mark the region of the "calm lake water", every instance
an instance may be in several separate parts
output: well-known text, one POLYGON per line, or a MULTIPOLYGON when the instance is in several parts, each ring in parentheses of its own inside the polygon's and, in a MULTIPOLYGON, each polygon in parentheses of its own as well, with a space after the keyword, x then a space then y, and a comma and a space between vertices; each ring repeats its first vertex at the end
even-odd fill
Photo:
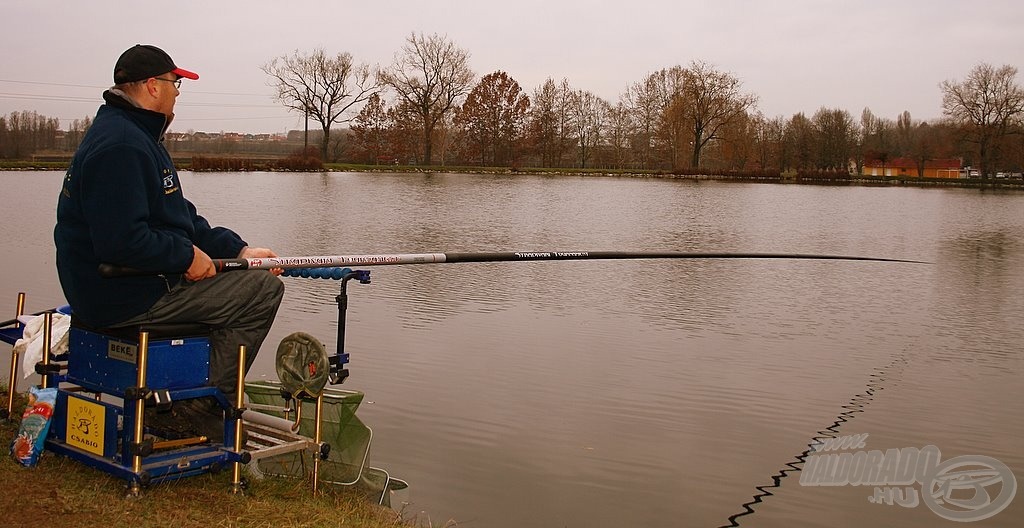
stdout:
MULTIPOLYGON (((182 173, 183 188, 212 224, 231 226, 252 244, 272 247, 281 255, 545 250, 706 251, 829 253, 925 260, 931 265, 865 262, 773 260, 606 261, 463 264, 373 267, 371 285, 349 284, 348 340, 352 375, 343 387, 367 393, 359 416, 374 429, 371 462, 410 482, 404 512, 430 524, 491 527, 756 526, 961 526, 936 512, 955 510, 954 504, 905 506, 870 500, 875 486, 802 486, 799 468, 814 437, 867 434, 846 453, 936 446, 942 458, 990 456, 1024 480, 1024 193, 974 190, 739 184, 652 179, 444 174, 268 173, 182 173)), ((64 303, 54 271, 52 228, 61 172, 0 172, 6 270, 0 282, 0 303, 27 291, 31 312, 64 303)), ((335 347, 337 281, 287 278, 284 306, 249 379, 274 376, 274 351, 282 336, 303 330, 335 347)), ((1024 526, 1024 492, 1006 508, 971 526, 1024 526)), ((965 498, 1006 499, 1006 480, 965 498)), ((899 490, 920 493, 923 484, 914 483, 899 490)))

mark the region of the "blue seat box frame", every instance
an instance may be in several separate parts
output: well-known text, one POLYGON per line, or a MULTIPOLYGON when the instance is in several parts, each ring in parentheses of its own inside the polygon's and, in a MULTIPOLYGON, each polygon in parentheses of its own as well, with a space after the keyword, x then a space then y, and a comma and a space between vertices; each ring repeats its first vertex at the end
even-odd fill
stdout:
MULTIPOLYGON (((187 477, 218 470, 233 462, 245 462, 245 452, 234 452, 227 444, 207 443, 160 450, 149 450, 143 455, 140 473, 133 470, 133 457, 141 448, 134 443, 133 428, 136 418, 135 400, 140 395, 168 403, 193 398, 214 397, 226 411, 233 406, 217 388, 208 386, 210 343, 203 330, 193 326, 134 328, 123 330, 99 330, 83 328, 73 321, 69 337, 69 350, 66 374, 50 374, 50 386, 58 386, 57 403, 46 446, 48 450, 67 456, 130 482, 135 490, 141 485, 187 477), (146 384, 141 392, 137 386, 141 329, 149 332, 146 360, 146 384)), ((225 419, 225 439, 234 438, 235 419, 225 419)))

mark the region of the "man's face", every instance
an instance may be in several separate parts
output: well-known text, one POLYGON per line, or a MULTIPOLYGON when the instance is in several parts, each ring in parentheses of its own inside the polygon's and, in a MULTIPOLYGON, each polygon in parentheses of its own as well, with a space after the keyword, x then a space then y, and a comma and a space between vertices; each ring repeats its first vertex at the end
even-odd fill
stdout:
POLYGON ((179 79, 174 73, 167 73, 150 79, 151 84, 150 89, 154 97, 152 110, 162 113, 168 116, 172 116, 176 99, 180 92, 178 88, 179 79))

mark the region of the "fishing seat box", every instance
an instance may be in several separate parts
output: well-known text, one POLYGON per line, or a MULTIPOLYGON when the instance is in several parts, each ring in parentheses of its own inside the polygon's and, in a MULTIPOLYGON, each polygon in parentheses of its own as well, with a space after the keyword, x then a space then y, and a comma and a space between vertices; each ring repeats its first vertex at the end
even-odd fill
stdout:
POLYGON ((78 384, 87 390, 112 394, 122 398, 126 388, 137 386, 137 369, 139 330, 149 331, 146 386, 150 390, 179 390, 206 386, 209 376, 210 343, 208 338, 209 328, 204 325, 145 325, 114 329, 91 329, 72 318, 67 366, 68 381, 78 384))

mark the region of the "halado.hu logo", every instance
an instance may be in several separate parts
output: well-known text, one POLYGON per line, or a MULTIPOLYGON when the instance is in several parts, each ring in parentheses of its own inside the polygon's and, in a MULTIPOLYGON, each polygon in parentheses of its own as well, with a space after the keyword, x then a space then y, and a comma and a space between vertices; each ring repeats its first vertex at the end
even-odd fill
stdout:
POLYGON ((978 455, 965 455, 942 461, 940 449, 933 445, 882 450, 866 450, 867 433, 822 440, 814 444, 801 471, 800 484, 804 486, 874 486, 874 492, 868 499, 870 503, 916 507, 922 502, 937 515, 946 519, 961 522, 978 521, 995 515, 1007 507, 1015 496, 1017 483, 1014 475, 1006 465, 994 458, 978 455))

